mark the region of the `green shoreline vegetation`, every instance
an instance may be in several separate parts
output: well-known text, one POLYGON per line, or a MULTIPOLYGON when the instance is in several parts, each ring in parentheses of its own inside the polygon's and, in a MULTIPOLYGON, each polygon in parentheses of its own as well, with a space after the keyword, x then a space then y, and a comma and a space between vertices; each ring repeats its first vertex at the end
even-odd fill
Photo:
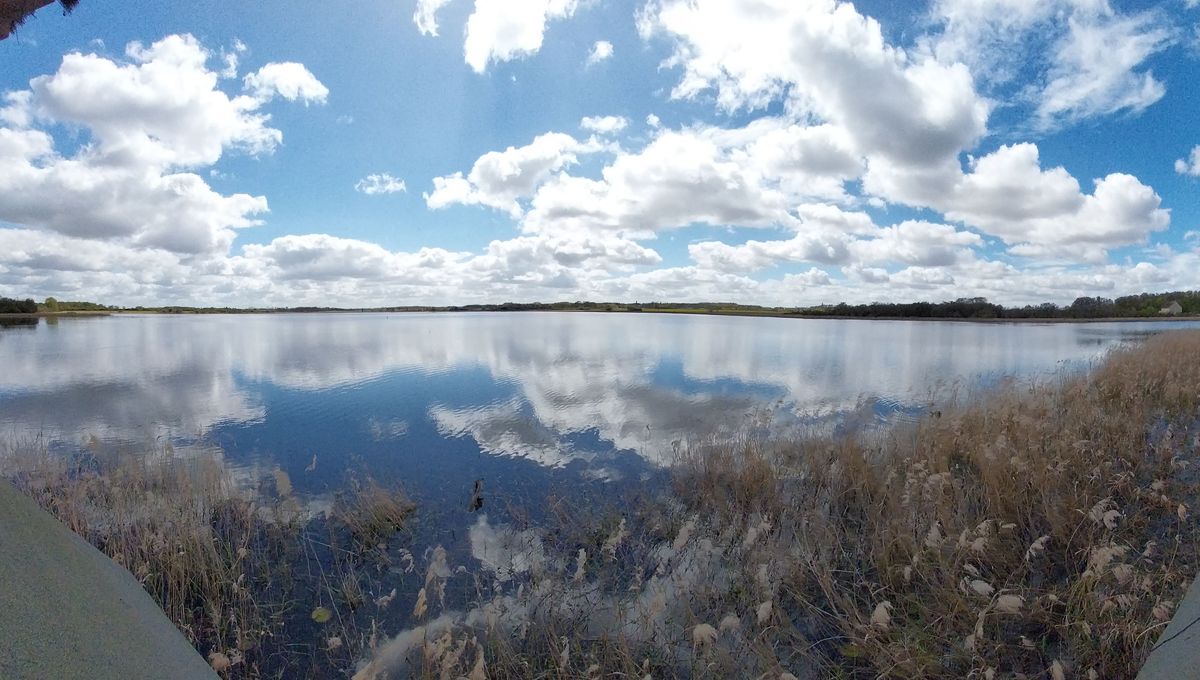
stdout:
POLYGON ((1101 321, 1121 319, 1175 319, 1200 316, 1200 291, 1175 291, 1162 293, 1146 293, 1115 298, 1079 297, 1069 305, 1061 306, 1054 303, 1009 307, 989 302, 984 298, 961 298, 952 301, 934 302, 848 304, 844 303, 799 307, 769 307, 718 302, 688 303, 666 302, 626 303, 577 301, 573 302, 476 304, 451 306, 400 306, 357 308, 315 306, 263 308, 168 306, 110 306, 89 302, 58 301, 49 297, 44 303, 0 297, 0 315, 106 314, 111 313, 234 314, 347 312, 392 313, 415 312, 498 312, 523 311, 637 312, 807 318, 927 319, 936 320, 1007 321, 1101 321))
POLYGON ((650 490, 639 500, 594 510, 567 497, 551 503, 548 521, 539 526, 494 527, 497 549, 486 568, 457 565, 440 545, 416 556, 407 550, 405 526, 420 515, 397 490, 359 483, 320 513, 305 512, 279 469, 252 493, 237 488, 216 458, 169 450, 111 456, 96 451, 72 458, 48 452, 35 442, 0 451, 0 470, 47 510, 131 571, 223 677, 487 678, 666 677, 857 678, 1134 677, 1200 565, 1200 529, 1194 521, 1200 469, 1200 331, 1169 331, 1112 352, 1090 372, 1004 386, 978 397, 946 402, 917 421, 835 437, 818 432, 778 442, 745 437, 683 445, 671 469, 671 493, 650 490))

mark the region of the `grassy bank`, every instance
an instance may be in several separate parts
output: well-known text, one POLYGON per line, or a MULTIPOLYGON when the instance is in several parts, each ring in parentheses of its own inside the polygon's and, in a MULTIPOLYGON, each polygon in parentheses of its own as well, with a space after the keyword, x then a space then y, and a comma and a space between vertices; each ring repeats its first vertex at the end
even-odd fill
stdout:
POLYGON ((1177 330, 1113 353, 1091 373, 1001 388, 977 400, 944 405, 915 423, 833 439, 816 434, 787 441, 693 442, 680 450, 670 490, 639 504, 597 509, 565 496, 549 505, 549 520, 536 525, 492 526, 481 517, 468 536, 477 559, 460 564, 439 545, 413 556, 395 533, 412 509, 392 492, 364 482, 315 516, 295 499, 285 474, 250 492, 233 484, 216 459, 177 455, 62 458, 28 446, 3 456, 4 473, 77 532, 130 569, 224 677, 316 676, 468 678, 729 677, 786 678, 965 677, 1117 678, 1134 676, 1197 570, 1200 540, 1195 525, 1200 425, 1200 332, 1177 330))

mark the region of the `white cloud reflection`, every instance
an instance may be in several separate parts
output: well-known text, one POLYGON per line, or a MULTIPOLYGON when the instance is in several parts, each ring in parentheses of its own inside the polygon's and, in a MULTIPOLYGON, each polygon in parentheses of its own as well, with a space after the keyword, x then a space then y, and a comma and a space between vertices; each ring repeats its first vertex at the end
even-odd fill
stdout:
MULTIPOLYGON (((133 440, 202 434, 221 423, 254 424, 270 417, 272 387, 302 393, 321 391, 404 390, 475 371, 493 387, 449 404, 416 394, 417 406, 444 437, 471 437, 486 454, 523 457, 550 467, 597 457, 590 436, 616 449, 633 451, 655 464, 666 463, 680 443, 714 433, 736 431, 762 411, 783 413, 767 426, 781 428, 803 425, 803 416, 853 412, 865 399, 896 405, 920 404, 956 385, 970 387, 986 377, 1052 370, 1062 361, 1087 360, 1146 324, 1041 325, 830 321, 651 315, 531 314, 309 315, 102 318, 0 332, 0 359, 8 369, 0 374, 0 430, 36 432, 74 442, 85 433, 133 440)), ((374 441, 398 439, 410 432, 412 414, 379 412, 362 424, 374 441)), ((323 407, 304 420, 314 428, 328 427, 340 396, 324 394, 323 407)))

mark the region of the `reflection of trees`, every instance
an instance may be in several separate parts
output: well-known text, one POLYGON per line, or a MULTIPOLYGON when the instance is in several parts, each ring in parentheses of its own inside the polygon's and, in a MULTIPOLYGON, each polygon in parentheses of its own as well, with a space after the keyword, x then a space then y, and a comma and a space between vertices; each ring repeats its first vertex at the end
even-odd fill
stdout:
POLYGON ((0 329, 34 329, 38 324, 38 318, 34 317, 9 317, 7 318, 0 318, 0 329))

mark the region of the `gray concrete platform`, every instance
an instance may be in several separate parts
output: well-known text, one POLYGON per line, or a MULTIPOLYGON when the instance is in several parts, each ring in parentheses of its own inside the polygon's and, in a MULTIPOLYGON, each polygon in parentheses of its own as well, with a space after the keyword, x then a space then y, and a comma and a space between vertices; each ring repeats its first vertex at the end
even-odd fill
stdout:
POLYGON ((1196 578, 1177 608, 1172 620, 1161 636, 1138 676, 1138 680, 1200 680, 1200 578, 1196 578))
POLYGON ((0 677, 6 680, 45 679, 107 679, 217 678, 215 674, 130 574, 57 521, 5 480, 0 480, 0 677))

